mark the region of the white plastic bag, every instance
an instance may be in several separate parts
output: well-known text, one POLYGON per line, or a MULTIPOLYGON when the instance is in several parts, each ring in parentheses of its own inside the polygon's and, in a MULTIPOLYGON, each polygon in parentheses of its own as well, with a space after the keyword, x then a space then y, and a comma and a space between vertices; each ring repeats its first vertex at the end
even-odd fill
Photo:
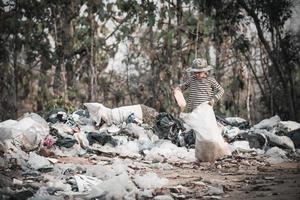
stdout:
POLYGON ((91 103, 84 103, 84 105, 87 109, 90 115, 91 119, 95 121, 97 126, 98 125, 101 123, 101 119, 104 111, 102 110, 104 109, 100 109, 104 106, 103 105, 99 103, 94 103, 95 102, 91 103))
POLYGON ((0 130, 1 138, 0 136, 1 141, 3 141, 7 139, 13 139, 14 144, 20 146, 25 151, 31 151, 37 148, 41 142, 49 133, 49 127, 47 123, 43 118, 38 115, 34 113, 30 113, 32 114, 25 114, 22 118, 22 119, 18 121, 10 120, 5 121, 0 124, 0 130))
POLYGON ((143 120, 143 115, 141 107, 142 106, 138 104, 138 105, 123 106, 121 107, 111 109, 111 115, 110 120, 107 121, 108 124, 119 124, 126 121, 129 116, 129 115, 134 114, 134 117, 140 120, 143 120))
POLYGON ((120 124, 126 121, 129 115, 134 114, 135 118, 139 119, 141 122, 143 119, 143 115, 140 103, 139 105, 124 106, 112 109, 107 107, 102 104, 98 103, 85 103, 83 104, 87 107, 89 114, 90 112, 91 119, 95 121, 97 125, 99 125, 101 121, 101 119, 108 125, 116 124, 120 124))
POLYGON ((227 143, 224 140, 221 134, 222 128, 218 127, 214 112, 212 108, 208 103, 209 102, 204 102, 195 109, 190 113, 181 113, 180 117, 181 117, 189 128, 194 129, 196 134, 195 155, 198 160, 206 162, 208 161, 211 162, 221 157, 226 155, 230 155, 230 150, 227 143))

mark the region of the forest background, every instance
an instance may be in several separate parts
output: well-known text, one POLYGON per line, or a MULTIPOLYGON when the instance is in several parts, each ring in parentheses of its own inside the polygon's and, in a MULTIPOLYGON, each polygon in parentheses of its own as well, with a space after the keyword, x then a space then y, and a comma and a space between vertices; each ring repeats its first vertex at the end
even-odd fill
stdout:
POLYGON ((248 120, 252 123, 277 114, 284 120, 300 121, 300 0, 132 0, 86 0, 1 0, 0 5, 0 121, 11 118, 15 119, 27 111, 45 113, 55 107, 63 107, 70 112, 81 106, 83 102, 99 102, 109 107, 137 104, 145 104, 161 112, 167 112, 177 115, 179 111, 172 95, 172 89, 189 77, 186 71, 195 57, 204 57, 214 68, 212 74, 226 91, 222 99, 215 107, 216 113, 221 116, 239 116, 248 120))

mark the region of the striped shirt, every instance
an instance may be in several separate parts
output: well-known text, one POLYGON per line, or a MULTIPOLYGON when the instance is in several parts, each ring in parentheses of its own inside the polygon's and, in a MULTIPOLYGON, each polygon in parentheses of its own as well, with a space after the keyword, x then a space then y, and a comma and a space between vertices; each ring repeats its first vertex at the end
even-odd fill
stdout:
POLYGON ((189 80, 179 86, 181 90, 185 90, 189 88, 188 109, 190 111, 191 111, 197 107, 197 106, 206 101, 211 101, 209 100, 214 99, 216 103, 221 98, 224 93, 224 90, 214 78, 210 77, 205 78, 197 79, 195 75, 192 75, 189 80))

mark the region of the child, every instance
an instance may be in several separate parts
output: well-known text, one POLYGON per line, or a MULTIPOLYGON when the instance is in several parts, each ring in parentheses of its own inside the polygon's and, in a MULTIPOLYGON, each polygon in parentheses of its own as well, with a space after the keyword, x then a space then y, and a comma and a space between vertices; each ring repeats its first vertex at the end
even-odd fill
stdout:
POLYGON ((188 71, 193 73, 189 80, 175 88, 176 91, 176 89, 185 90, 189 88, 188 109, 189 113, 190 112, 196 108, 197 106, 206 101, 208 101, 211 106, 220 99, 224 93, 224 90, 214 78, 208 76, 208 72, 213 68, 209 65, 208 65, 206 60, 202 58, 198 58, 194 60, 192 64, 192 68, 189 68, 188 71))

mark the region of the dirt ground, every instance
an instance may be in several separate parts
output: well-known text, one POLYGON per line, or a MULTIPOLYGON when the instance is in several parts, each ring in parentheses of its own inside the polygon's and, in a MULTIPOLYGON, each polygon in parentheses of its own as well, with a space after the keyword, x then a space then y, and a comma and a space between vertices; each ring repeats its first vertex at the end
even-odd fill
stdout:
POLYGON ((218 162, 213 163, 185 164, 176 167, 170 170, 162 170, 158 169, 154 171, 158 174, 169 179, 168 189, 180 185, 188 188, 188 191, 179 191, 177 197, 172 193, 172 189, 169 191, 175 199, 264 199, 268 200, 279 199, 300 199, 300 162, 291 162, 272 165, 265 164, 256 160, 232 159, 222 163, 218 162), (218 191, 210 193, 207 189, 210 185, 219 187, 224 192, 218 192, 218 191))
MULTIPOLYGON (((58 163, 67 164, 71 163, 75 165, 93 165, 100 162, 108 164, 113 160, 118 159, 128 159, 133 162, 128 167, 128 173, 132 175, 137 174, 144 174, 147 172, 155 172, 159 177, 168 179, 168 184, 161 188, 153 189, 151 196, 136 199, 152 199, 156 196, 165 195, 174 199, 262 199, 270 200, 277 199, 300 199, 300 162, 295 160, 294 161, 271 165, 266 162, 264 157, 260 157, 256 155, 244 154, 246 155, 236 155, 216 161, 213 163, 189 163, 181 161, 171 163, 169 162, 151 163, 147 162, 142 159, 127 158, 100 156, 94 156, 92 160, 87 157, 67 157, 59 158, 58 163)), ((21 170, 2 169, 0 174, 5 175, 2 181, 6 177, 22 179, 21 170)), ((47 172, 43 172, 40 182, 36 180, 32 182, 30 188, 38 189, 40 185, 47 176, 47 172)), ((18 193, 16 199, 20 199, 21 196, 24 197, 24 193, 18 193)), ((33 195, 33 191, 29 190, 28 198, 33 195)))

